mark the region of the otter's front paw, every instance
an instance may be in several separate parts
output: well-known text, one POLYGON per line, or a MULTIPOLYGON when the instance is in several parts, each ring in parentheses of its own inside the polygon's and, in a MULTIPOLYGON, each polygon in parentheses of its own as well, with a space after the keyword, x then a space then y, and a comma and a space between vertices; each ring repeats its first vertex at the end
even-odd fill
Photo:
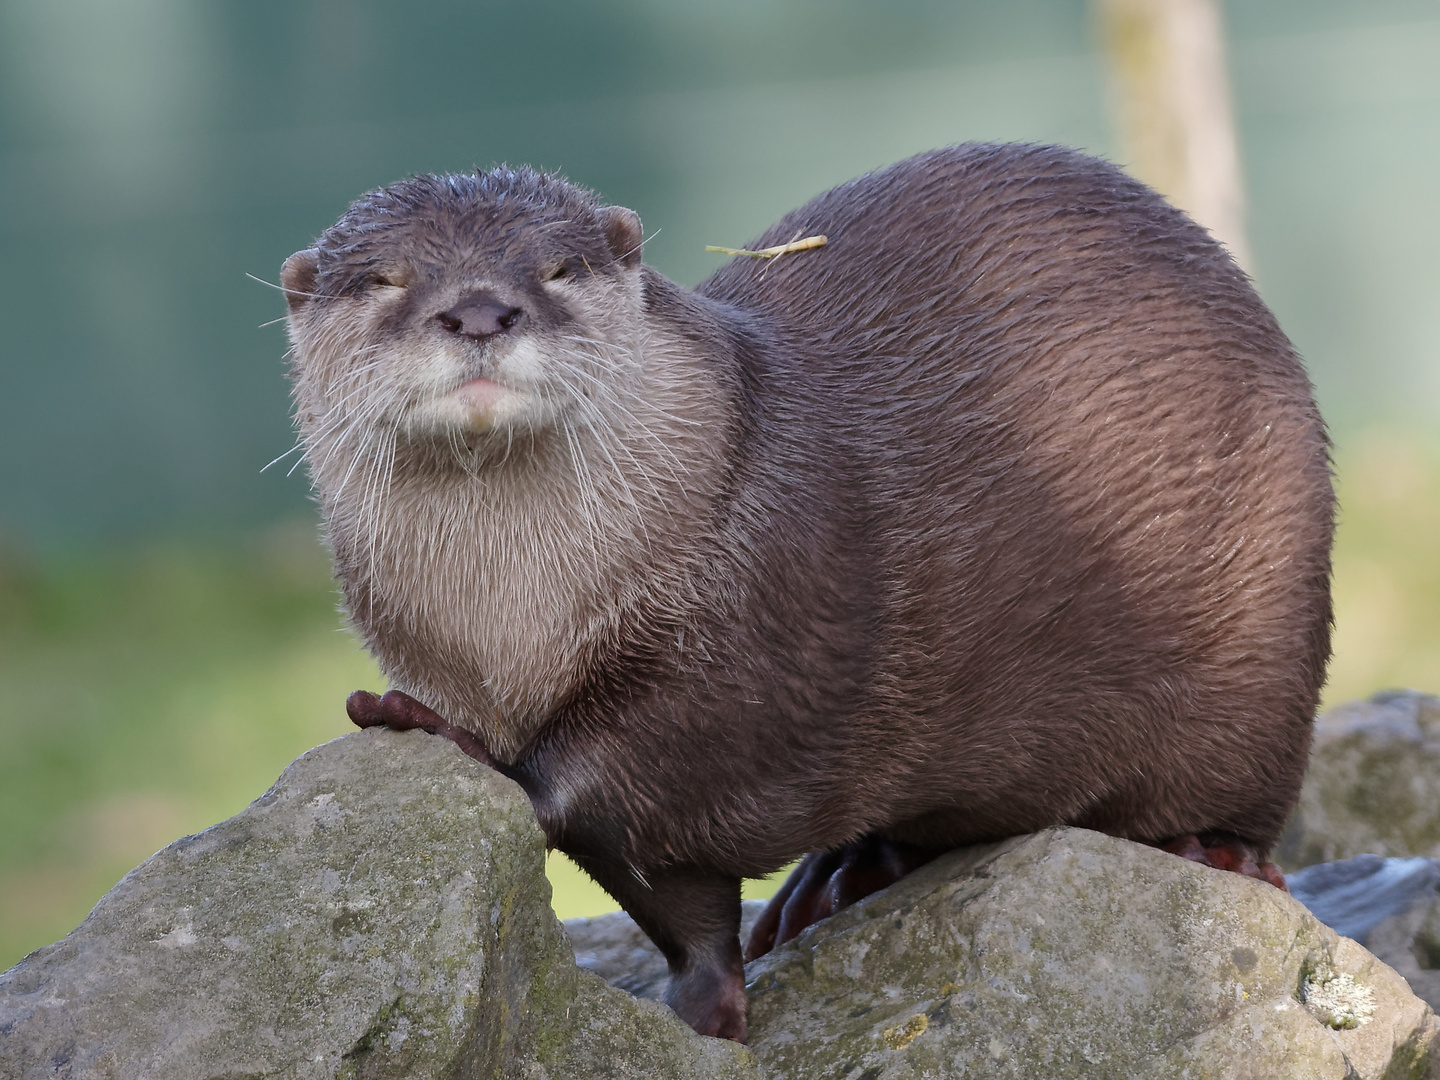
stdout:
POLYGON ((495 759, 476 735, 468 730, 454 725, 414 698, 400 691, 391 690, 380 696, 359 689, 349 696, 346 703, 346 711, 353 723, 362 728, 384 726, 400 731, 418 728, 451 740, 468 755, 490 767, 496 767, 495 759))

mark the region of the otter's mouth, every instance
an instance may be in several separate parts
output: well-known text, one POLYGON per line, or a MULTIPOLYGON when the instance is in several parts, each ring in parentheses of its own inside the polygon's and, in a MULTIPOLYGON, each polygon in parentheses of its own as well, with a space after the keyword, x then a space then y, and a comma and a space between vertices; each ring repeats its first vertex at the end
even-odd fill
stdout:
POLYGON ((471 377, 442 394, 424 411, 438 427, 483 432, 520 423, 533 425, 544 411, 534 392, 517 388, 487 377, 471 377))
POLYGON ((553 408, 545 391, 545 364, 534 343, 523 338, 498 355, 457 355, 449 348, 420 358, 414 373, 414 397, 408 406, 404 426, 416 433, 480 433, 547 426, 553 418, 553 408))
POLYGON ((469 406, 478 413, 491 414, 507 396, 514 396, 516 392, 493 380, 483 377, 477 377, 463 383, 450 395, 460 402, 469 406))

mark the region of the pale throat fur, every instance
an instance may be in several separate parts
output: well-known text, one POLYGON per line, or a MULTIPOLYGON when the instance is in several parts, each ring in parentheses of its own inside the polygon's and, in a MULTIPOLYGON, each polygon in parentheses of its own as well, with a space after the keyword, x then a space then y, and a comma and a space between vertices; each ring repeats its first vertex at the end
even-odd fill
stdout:
MULTIPOLYGON (((423 312, 412 324, 399 317, 405 288, 386 285, 355 296, 317 297, 290 310, 297 422, 351 621, 391 683, 453 721, 478 733, 498 760, 512 761, 582 678, 587 662, 629 623, 679 623, 698 595, 697 576, 708 572, 702 536, 710 531, 724 469, 721 432, 730 424, 734 405, 695 349, 646 312, 646 270, 637 264, 609 276, 583 275, 545 288, 570 316, 558 327, 533 327, 476 345, 433 335, 423 312), (457 399, 478 369, 497 385, 481 403, 457 399)), ((425 308, 440 311, 464 290, 503 284, 457 279, 434 288, 425 308)))

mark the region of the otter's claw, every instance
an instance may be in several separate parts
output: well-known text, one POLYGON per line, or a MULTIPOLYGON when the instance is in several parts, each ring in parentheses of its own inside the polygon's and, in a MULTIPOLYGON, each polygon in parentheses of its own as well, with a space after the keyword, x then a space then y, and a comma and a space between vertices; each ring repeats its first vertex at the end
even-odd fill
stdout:
POLYGON ((468 755, 486 765, 495 768, 495 759, 477 736, 468 730, 452 724, 414 698, 400 691, 392 690, 381 696, 359 689, 350 695, 346 703, 346 711, 353 723, 362 728, 384 726, 400 731, 418 728, 451 740, 468 755))
POLYGON ((1232 872, 1264 881, 1287 893, 1288 889, 1280 869, 1274 863, 1261 861, 1254 849, 1238 838, 1224 834, 1185 834, 1154 844, 1161 849, 1209 867, 1232 872))

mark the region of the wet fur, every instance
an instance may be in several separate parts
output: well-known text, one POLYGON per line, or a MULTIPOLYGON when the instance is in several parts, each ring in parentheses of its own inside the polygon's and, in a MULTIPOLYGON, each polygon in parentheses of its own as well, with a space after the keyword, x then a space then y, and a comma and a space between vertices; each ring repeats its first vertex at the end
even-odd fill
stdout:
POLYGON ((671 1001, 693 1024, 736 1007, 738 880, 870 833, 939 848, 1070 823, 1142 840, 1220 829, 1268 850, 1298 793, 1329 647, 1332 498, 1325 435, 1298 357, 1242 273, 1205 231, 1112 166, 1061 148, 971 145, 921 155, 832 190, 784 218, 750 248, 824 232, 829 246, 768 261, 736 259, 691 293, 607 248, 597 202, 575 188, 526 171, 408 181, 362 199, 316 246, 314 275, 292 301, 297 416, 351 618, 395 686, 477 733, 531 796, 548 838, 593 873, 665 950, 678 977, 671 1001), (406 429, 405 402, 437 370, 418 321, 466 282, 485 280, 561 312, 535 329, 529 364, 562 419, 475 437, 406 429), (555 243, 582 251, 591 277, 566 292, 535 285, 525 268, 555 243), (425 270, 397 298, 354 282, 385 258, 425 270))

